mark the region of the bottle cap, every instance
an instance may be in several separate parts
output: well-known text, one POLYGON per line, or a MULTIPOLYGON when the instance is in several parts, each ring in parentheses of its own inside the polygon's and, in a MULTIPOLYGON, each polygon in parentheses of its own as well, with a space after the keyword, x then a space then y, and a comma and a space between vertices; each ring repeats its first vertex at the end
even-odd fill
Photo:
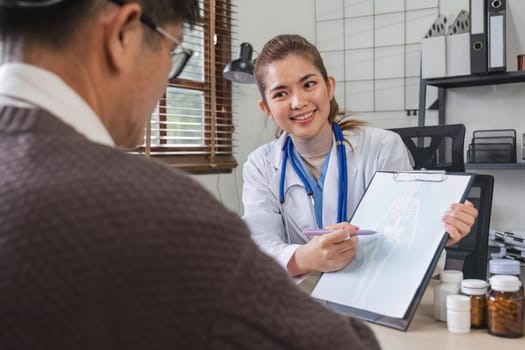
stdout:
POLYGON ((490 278, 490 285, 493 290, 504 292, 515 292, 519 290, 521 286, 521 282, 516 276, 506 275, 495 275, 490 278))
POLYGON ((520 262, 517 260, 505 259, 502 258, 498 259, 493 259, 489 260, 489 271, 491 274, 502 275, 520 275, 520 262))
POLYGON ((445 283, 454 282, 460 282, 463 278, 463 273, 462 271, 454 270, 443 270, 440 274, 440 280, 445 283))
POLYGON ((452 295, 448 295, 446 298, 446 305, 447 309, 458 311, 469 311, 471 307, 471 301, 469 297, 464 295, 458 295, 454 294, 452 295))
POLYGON ((478 279, 466 279, 461 282, 461 290, 463 294, 474 295, 484 295, 486 292, 488 287, 488 283, 486 281, 478 279))

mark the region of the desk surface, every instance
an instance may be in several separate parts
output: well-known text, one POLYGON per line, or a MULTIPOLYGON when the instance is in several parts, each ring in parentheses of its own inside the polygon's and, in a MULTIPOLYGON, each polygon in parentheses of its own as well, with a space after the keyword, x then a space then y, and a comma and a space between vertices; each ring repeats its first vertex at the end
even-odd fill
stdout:
POLYGON ((463 350, 478 350, 482 349, 493 350, 525 350, 525 337, 514 339, 505 338, 493 336, 488 334, 486 329, 478 330, 472 329, 470 333, 466 334, 456 334, 448 332, 445 322, 436 321, 433 316, 433 291, 436 281, 432 281, 424 296, 408 329, 407 332, 392 329, 374 324, 369 324, 374 331, 380 342, 383 350, 409 350, 413 349, 436 350, 460 349, 463 350))
MULTIPOLYGON (((486 329, 477 330, 473 329, 467 334, 456 334, 448 332, 446 323, 435 320, 433 315, 434 311, 433 300, 433 289, 438 282, 432 279, 427 289, 407 331, 405 332, 370 323, 369 324, 374 331, 380 343, 383 350, 478 350, 525 350, 525 337, 512 339, 493 336, 488 334, 486 329)), ((310 294, 319 278, 319 274, 310 274, 299 287, 310 294)))

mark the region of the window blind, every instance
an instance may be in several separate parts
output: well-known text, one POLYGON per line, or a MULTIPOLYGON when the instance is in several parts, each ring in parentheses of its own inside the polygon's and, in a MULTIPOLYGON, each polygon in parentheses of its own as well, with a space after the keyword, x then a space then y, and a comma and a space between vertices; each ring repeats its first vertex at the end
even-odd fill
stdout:
POLYGON ((170 81, 164 94, 158 103, 149 123, 146 128, 144 144, 138 147, 138 151, 149 157, 161 159, 171 165, 192 173, 206 173, 229 172, 238 165, 233 156, 234 142, 233 136, 234 130, 232 115, 232 102, 231 83, 222 76, 223 67, 231 60, 232 22, 232 7, 231 0, 201 0, 201 21, 191 30, 185 30, 184 46, 194 50, 194 54, 179 77, 170 81))

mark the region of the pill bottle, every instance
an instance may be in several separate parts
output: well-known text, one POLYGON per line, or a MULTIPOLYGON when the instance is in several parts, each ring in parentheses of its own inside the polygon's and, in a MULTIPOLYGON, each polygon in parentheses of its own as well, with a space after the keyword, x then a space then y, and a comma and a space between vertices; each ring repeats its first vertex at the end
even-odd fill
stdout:
POLYGON ((461 294, 465 295, 469 297, 471 302, 471 317, 470 315, 471 323, 471 328, 486 328, 486 320, 487 304, 486 295, 488 287, 488 283, 486 281, 477 279, 466 279, 461 282, 461 294))
POLYGON ((446 307, 446 296, 454 294, 459 294, 460 292, 461 282, 463 278, 463 274, 462 271, 452 270, 443 270, 440 274, 440 284, 435 287, 434 292, 434 315, 436 319, 445 322, 447 314, 446 307))
MULTIPOLYGON (((511 275, 516 276, 519 280, 521 269, 519 260, 514 260, 501 258, 499 259, 493 259, 489 260, 489 269, 490 277, 497 275, 511 275)), ((520 292, 522 296, 524 295, 523 280, 520 288, 520 292)))
POLYGON ((490 285, 491 289, 487 299, 487 324, 488 332, 493 335, 510 338, 516 338, 524 336, 524 299, 520 292, 521 282, 516 276, 504 275, 497 275, 490 278, 490 285))
POLYGON ((470 325, 471 305, 471 301, 469 297, 464 295, 449 295, 446 297, 447 319, 447 329, 452 333, 466 333, 470 332, 471 324, 470 325))

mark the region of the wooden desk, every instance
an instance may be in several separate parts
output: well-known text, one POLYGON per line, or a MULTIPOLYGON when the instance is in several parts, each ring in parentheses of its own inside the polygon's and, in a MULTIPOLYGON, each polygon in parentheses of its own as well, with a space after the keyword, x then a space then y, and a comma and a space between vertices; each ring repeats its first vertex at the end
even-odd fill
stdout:
POLYGON ((433 291, 436 281, 431 281, 424 296, 406 333, 404 332, 373 324, 369 324, 374 331, 380 342, 383 350, 409 350, 413 349, 432 350, 446 350, 450 349, 459 350, 477 350, 481 349, 492 350, 525 350, 525 337, 512 339, 493 336, 488 334, 486 329, 478 330, 471 329, 471 332, 467 334, 456 334, 448 332, 446 324, 435 320, 433 316, 434 309, 433 302, 433 291))
MULTIPOLYGON (((473 329, 467 334, 456 334, 448 332, 446 323, 434 320, 433 290, 438 281, 431 280, 426 292, 407 331, 405 332, 370 323, 369 324, 374 331, 380 343, 383 350, 525 350, 525 337, 512 339, 493 336, 488 334, 486 329, 477 330, 473 329)), ((321 276, 317 273, 310 273, 302 282, 299 287, 309 294, 312 291, 321 276)))

